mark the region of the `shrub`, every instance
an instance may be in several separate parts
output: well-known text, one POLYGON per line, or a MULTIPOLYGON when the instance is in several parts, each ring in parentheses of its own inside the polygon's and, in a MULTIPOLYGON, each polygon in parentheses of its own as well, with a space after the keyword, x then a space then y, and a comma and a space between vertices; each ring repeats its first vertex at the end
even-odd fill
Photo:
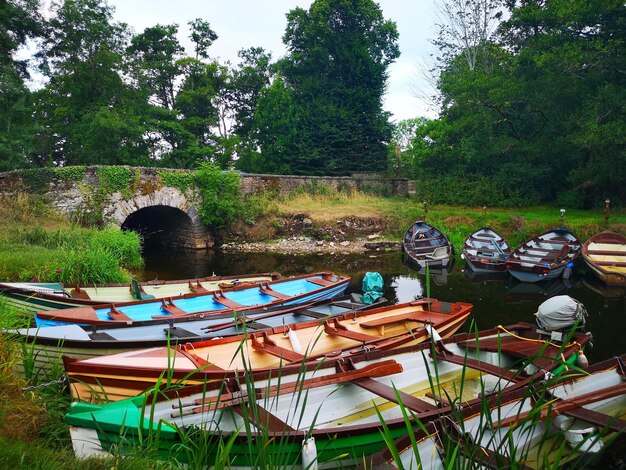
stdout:
POLYGON ((233 171, 224 171, 214 164, 206 163, 201 166, 195 173, 197 186, 200 194, 203 199, 200 205, 199 214, 205 225, 214 230, 218 230, 227 226, 234 220, 243 213, 244 205, 241 192, 239 174, 233 171))

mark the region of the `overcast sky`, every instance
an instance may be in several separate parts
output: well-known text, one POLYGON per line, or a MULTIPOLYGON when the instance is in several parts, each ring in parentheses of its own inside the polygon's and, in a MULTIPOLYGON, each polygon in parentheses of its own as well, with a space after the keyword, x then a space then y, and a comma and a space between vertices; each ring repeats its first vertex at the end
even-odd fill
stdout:
MULTIPOLYGON (((138 34, 151 25, 177 23, 179 27, 179 39, 191 55, 192 50, 188 38, 188 22, 196 18, 201 18, 209 22, 212 28, 219 36, 209 50, 211 57, 223 61, 230 60, 233 64, 238 61, 237 52, 243 48, 260 47, 272 52, 274 60, 284 55, 285 49, 282 40, 286 25, 286 13, 296 7, 309 8, 312 0, 109 0, 109 4, 115 8, 114 19, 129 24, 138 34)), ((434 117, 435 113, 422 99, 418 98, 419 90, 428 91, 427 83, 422 77, 420 70, 428 60, 433 48, 429 41, 435 34, 433 6, 434 0, 379 0, 385 18, 397 22, 401 55, 389 70, 388 90, 384 102, 385 109, 393 114, 394 121, 421 116, 434 117)))

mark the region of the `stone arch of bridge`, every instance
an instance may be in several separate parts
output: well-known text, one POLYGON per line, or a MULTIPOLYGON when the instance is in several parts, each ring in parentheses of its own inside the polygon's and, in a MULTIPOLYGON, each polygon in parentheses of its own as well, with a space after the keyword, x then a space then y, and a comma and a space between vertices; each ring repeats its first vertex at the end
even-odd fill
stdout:
POLYGON ((105 211, 106 216, 123 230, 132 230, 142 235, 144 248, 153 249, 197 249, 212 246, 212 239, 202 222, 195 207, 186 198, 181 192, 173 188, 163 188, 152 194, 137 196, 129 200, 121 198, 111 201, 105 211))

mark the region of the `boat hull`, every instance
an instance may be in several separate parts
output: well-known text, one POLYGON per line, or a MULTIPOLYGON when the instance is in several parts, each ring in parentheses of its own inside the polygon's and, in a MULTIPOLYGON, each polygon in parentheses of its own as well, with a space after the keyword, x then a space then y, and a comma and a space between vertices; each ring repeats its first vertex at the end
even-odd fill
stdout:
POLYGON ((506 259, 511 252, 511 248, 504 238, 492 229, 488 227, 484 227, 472 233, 465 240, 463 245, 462 256, 465 260, 467 267, 477 273, 502 272, 506 271, 506 259))
POLYGON ((599 279, 608 285, 626 287, 626 237, 611 231, 604 231, 592 237, 583 244, 582 251, 582 255, 585 262, 590 271, 599 279))
POLYGON ((559 268, 551 270, 545 274, 540 274, 532 272, 526 271, 515 270, 509 269, 509 273, 515 278, 522 282, 533 283, 539 282, 547 280, 555 279, 563 275, 565 268, 564 266, 559 268))
POLYGON ((74 323, 84 325, 143 325, 165 323, 179 319, 209 317, 213 315, 247 311, 260 308, 284 305, 294 305, 331 298, 341 294, 348 286, 351 278, 328 272, 324 272, 266 282, 261 285, 236 287, 231 290, 191 294, 163 299, 155 299, 97 306, 87 306, 70 309, 40 312, 35 316, 37 327, 48 327, 74 323))
POLYGON ((387 448, 367 459, 372 468, 387 466, 400 460, 405 469, 442 468, 446 466, 445 458, 451 455, 444 450, 450 446, 459 448, 458 459, 470 459, 474 466, 489 462, 488 468, 514 468, 522 463, 525 468, 555 468, 579 457, 583 453, 595 453, 602 449, 605 440, 612 434, 626 430, 626 390, 623 373, 625 355, 595 364, 584 374, 572 372, 551 381, 552 385, 536 384, 534 392, 529 389, 503 393, 488 406, 471 405, 451 414, 451 419, 435 420, 413 434, 413 440, 406 435, 390 445, 397 450, 397 456, 387 448))
MULTIPOLYGON (((406 435, 408 429, 419 429, 415 421, 405 422, 408 407, 423 424, 452 412, 450 404, 435 405, 437 396, 449 396, 451 401, 460 400, 469 406, 481 403, 476 394, 502 389, 523 390, 535 376, 524 378, 517 375, 520 347, 511 345, 523 340, 510 336, 502 343, 500 333, 493 330, 481 334, 478 340, 471 335, 465 334, 443 342, 446 353, 436 347, 436 354, 431 357, 431 345, 363 353, 350 359, 351 367, 345 369, 341 361, 314 365, 309 368, 261 378, 247 374, 245 390, 256 389, 253 403, 242 402, 241 390, 231 394, 229 386, 218 385, 178 391, 155 400, 142 396, 102 405, 74 403, 67 416, 68 423, 74 427, 98 430, 96 443, 87 449, 108 450, 123 440, 132 443, 139 438, 139 427, 144 440, 149 433, 159 434, 159 449, 163 457, 173 457, 183 462, 191 457, 181 452, 180 440, 198 438, 208 442, 209 461, 216 461, 219 439, 237 433, 229 456, 233 465, 254 466, 261 447, 274 465, 303 465, 303 449, 316 457, 319 464, 343 466, 361 462, 367 456, 384 448, 386 444, 381 435, 383 421, 392 440, 406 435), (247 413, 248 405, 264 418, 260 421, 247 413), (316 440, 309 450, 302 447, 309 436, 316 440), (241 432, 245 418, 250 420, 251 431, 241 432), (291 386, 296 375, 301 385, 291 386), (375 369, 381 371, 376 375, 366 375, 375 369), (435 401, 428 398, 428 393, 434 393, 435 401), (382 371, 383 363, 392 369, 382 371), (515 355, 508 356, 509 345, 515 355), (491 349, 503 344, 501 351, 491 349), (438 382, 433 390, 431 380, 438 382), (258 442, 259 448, 249 444, 258 442), (365 376, 351 375, 363 372, 365 376), (465 385, 459 388, 460 379, 465 385)), ((575 349, 567 348, 564 353, 570 363, 575 359, 575 349)), ((533 326, 519 325, 516 337, 533 326)), ((559 347, 547 354, 559 356, 559 347)), ((542 344, 537 351, 545 350, 542 344)))
POLYGON ((445 267, 450 263, 450 259, 454 254, 453 248, 449 241, 448 237, 435 227, 422 220, 416 220, 405 233, 402 248, 408 259, 409 264, 414 264, 419 270, 427 266, 434 267, 445 267))
POLYGON ((528 240, 512 251, 506 262, 506 267, 511 275, 522 282, 532 283, 556 278, 570 272, 581 251, 581 243, 572 232, 565 228, 550 230, 528 240))
POLYGON ((441 337, 447 338, 454 334, 466 321, 472 310, 472 305, 461 303, 450 304, 431 300, 431 311, 424 308, 425 301, 410 303, 358 312, 350 311, 334 316, 332 321, 317 320, 288 326, 289 335, 284 334, 286 327, 281 325, 255 340, 259 333, 244 337, 239 336, 181 345, 177 349, 159 348, 145 349, 125 354, 79 361, 67 358, 65 362, 65 369, 71 383, 71 390, 75 399, 86 401, 118 400, 139 394, 149 388, 163 382, 164 370, 168 381, 187 385, 200 383, 229 369, 276 370, 286 365, 328 356, 336 359, 341 355, 345 357, 360 353, 364 347, 373 350, 377 348, 389 349, 418 344, 430 338, 423 322, 432 323, 441 337), (265 351, 262 347, 267 344, 274 345, 278 352, 265 351), (208 371, 217 368, 218 372, 207 374, 201 373, 204 367, 208 371))
POLYGON ((348 296, 300 305, 257 310, 238 316, 238 320, 234 323, 232 314, 220 315, 210 319, 179 321, 165 327, 164 325, 83 327, 78 325, 67 325, 37 329, 23 329, 12 332, 26 343, 33 360, 28 366, 41 377, 52 375, 62 367, 62 356, 66 355, 77 360, 120 353, 139 349, 172 346, 179 344, 190 344, 217 337, 226 337, 242 334, 244 320, 249 331, 261 331, 265 328, 271 328, 275 325, 304 323, 314 318, 327 318, 352 312, 367 310, 385 305, 380 303, 369 305, 352 302, 348 296))
POLYGON ((109 303, 130 302, 141 300, 137 296, 149 296, 149 298, 163 298, 174 297, 197 292, 201 290, 208 291, 223 290, 227 291, 243 284, 256 284, 276 280, 282 277, 277 273, 261 273, 257 274, 234 276, 213 276, 201 278, 164 281, 156 280, 136 283, 137 292, 133 293, 133 284, 109 284, 75 285, 65 289, 61 283, 0 283, 0 291, 11 306, 30 313, 45 311, 72 308, 79 306, 100 305, 109 303))

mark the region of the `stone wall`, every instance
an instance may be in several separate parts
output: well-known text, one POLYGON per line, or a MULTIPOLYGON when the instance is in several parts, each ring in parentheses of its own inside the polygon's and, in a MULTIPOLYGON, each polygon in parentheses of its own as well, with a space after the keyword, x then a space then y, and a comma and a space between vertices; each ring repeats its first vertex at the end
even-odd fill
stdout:
MULTIPOLYGON (((183 191, 177 188, 163 186, 159 171, 189 172, 186 170, 162 170, 154 168, 130 167, 131 181, 127 188, 104 195, 99 176, 99 167, 92 166, 71 175, 63 177, 62 173, 71 169, 50 170, 43 176, 38 172, 22 173, 18 171, 0 173, 0 196, 11 197, 21 192, 35 192, 47 195, 55 208, 71 217, 95 212, 94 216, 103 218, 105 222, 144 233, 163 233, 162 243, 181 248, 204 248, 213 245, 213 239, 200 220, 197 209, 199 198, 197 192, 191 189, 183 191)), ((339 191, 359 190, 368 193, 405 196, 414 192, 413 182, 405 179, 392 179, 366 174, 349 177, 327 177, 251 174, 241 174, 241 185, 243 193, 247 195, 262 191, 271 191, 281 194, 287 194, 301 188, 312 188, 323 185, 339 191)))
POLYGON ((359 190, 368 193, 402 196, 411 195, 414 191, 414 186, 412 181, 405 179, 389 179, 378 176, 361 175, 352 177, 308 176, 282 175, 254 174, 242 174, 241 184, 244 194, 251 194, 261 191, 273 191, 279 194, 287 194, 299 188, 313 187, 317 185, 324 185, 339 191, 359 190))

